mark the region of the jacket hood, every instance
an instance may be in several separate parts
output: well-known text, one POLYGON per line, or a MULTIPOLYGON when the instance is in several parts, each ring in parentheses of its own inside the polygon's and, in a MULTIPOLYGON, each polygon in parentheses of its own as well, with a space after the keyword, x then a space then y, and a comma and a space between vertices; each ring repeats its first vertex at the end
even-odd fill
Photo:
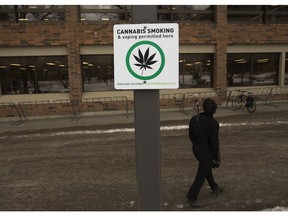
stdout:
POLYGON ((216 102, 212 99, 208 98, 209 99, 205 99, 203 103, 203 106, 204 114, 208 115, 212 115, 216 112, 217 106, 216 102))

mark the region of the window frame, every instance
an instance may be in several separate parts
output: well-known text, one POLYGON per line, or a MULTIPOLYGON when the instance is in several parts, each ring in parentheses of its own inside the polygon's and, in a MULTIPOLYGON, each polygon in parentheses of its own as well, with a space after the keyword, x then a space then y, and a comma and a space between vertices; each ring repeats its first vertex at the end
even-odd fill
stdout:
MULTIPOLYGON (((2 90, 3 86, 8 86, 6 85, 2 85, 2 81, 0 76, 1 84, 1 95, 7 95, 22 94, 20 95, 29 94, 34 94, 57 93, 66 93, 70 92, 69 85, 68 59, 67 55, 54 55, 56 56, 46 55, 48 56, 42 55, 44 56, 1 56, 0 59, 4 58, 5 59, 13 59, 8 61, 6 69, 9 67, 8 75, 9 73, 11 78, 15 79, 20 76, 24 76, 25 79, 16 80, 24 85, 17 89, 15 88, 12 92, 12 89, 8 92, 2 90), (66 79, 58 79, 59 77, 57 77, 56 81, 61 81, 66 81, 65 86, 63 82, 63 86, 64 87, 57 91, 40 92, 43 87, 40 82, 52 81, 55 82, 55 79, 46 80, 48 79, 42 80, 38 78, 44 75, 40 74, 45 70, 39 70, 39 58, 59 58, 57 57, 66 58, 66 71, 65 75, 66 79), (26 69, 25 75, 21 74, 21 68, 16 68, 17 67, 21 67, 21 65, 16 66, 12 69, 12 63, 15 58, 17 63, 21 62, 26 60, 24 59, 31 59, 27 62, 25 67, 29 67, 31 71, 30 72, 26 69), (33 90, 30 91, 28 86, 29 82, 33 82, 33 90), (16 73, 12 73, 14 69, 16 73), (32 60, 34 63, 30 64, 32 60), (65 87, 66 84, 66 89, 65 87)), ((62 74, 57 71, 60 77, 62 74)), ((11 83, 10 84, 9 83, 11 89, 11 83)), ((10 82, 13 82, 11 79, 10 82)), ((14 83, 13 86, 14 89, 14 83)))
MULTIPOLYGON (((288 15, 287 15, 288 9, 287 10, 287 11, 273 11, 269 10, 269 5, 261 5, 263 9, 255 11, 251 10, 245 10, 229 9, 230 6, 236 6, 234 5, 227 5, 227 22, 231 24, 236 23, 241 24, 241 23, 245 24, 249 23, 254 24, 271 24, 284 23, 288 23, 288 15), (261 21, 251 21, 247 19, 242 21, 240 20, 231 20, 231 18, 229 18, 229 15, 254 15, 260 17, 261 17, 261 21), (268 17, 274 15, 286 15, 287 17, 285 21, 279 22, 281 21, 271 21, 268 17)), ((259 5, 236 5, 239 6, 261 6, 259 5)))
MULTIPOLYGON (((247 87, 278 86, 280 83, 279 79, 280 75, 280 64, 281 52, 235 52, 231 53, 227 53, 227 86, 228 88, 233 87, 247 87), (273 83, 264 84, 266 83, 260 84, 254 84, 254 82, 258 80, 254 77, 257 75, 257 70, 255 70, 255 61, 260 61, 258 60, 260 59, 256 60, 255 56, 260 55, 266 55, 264 54, 273 55, 277 55, 278 61, 276 58, 277 64, 275 69, 276 73, 275 76, 277 77, 275 78, 273 83), (247 70, 245 73, 241 72, 241 73, 233 73, 231 77, 230 72, 230 67, 233 67, 233 65, 230 66, 229 57, 229 55, 239 55, 238 60, 234 60, 234 62, 241 63, 241 60, 246 61, 247 65, 245 63, 247 70), (234 81, 231 80, 235 74, 241 75, 242 74, 242 82, 237 85, 234 84, 234 81), (246 59, 242 59, 244 54, 250 57, 246 59), (246 79, 245 83, 247 83, 245 86, 244 81, 244 79, 246 79), (250 76, 245 76, 245 74, 247 74, 250 76)), ((265 61, 263 62, 258 62, 259 64, 261 63, 265 63, 265 61)), ((262 82, 266 81, 263 78, 262 82)))
POLYGON ((288 86, 288 52, 285 52, 285 61, 284 65, 285 63, 284 74, 284 86, 288 86))
POLYGON ((200 23, 214 23, 216 19, 215 18, 215 9, 216 9, 215 5, 211 5, 212 7, 212 9, 208 10, 194 10, 188 9, 173 9, 173 6, 175 5, 165 5, 171 8, 163 8, 165 9, 160 8, 160 10, 157 6, 157 18, 158 22, 164 22, 162 23, 169 22, 176 22, 181 23, 185 22, 200 23), (183 20, 174 20, 174 14, 198 14, 211 15, 213 16, 213 20, 191 20, 187 21, 183 20), (165 14, 170 15, 170 16, 169 20, 160 20, 159 17, 160 14, 165 14))
MULTIPOLYGON (((130 22, 132 17, 132 9, 127 7, 126 7, 122 9, 117 9, 113 8, 109 9, 98 9, 90 8, 92 9, 85 8, 81 8, 81 5, 78 6, 79 16, 79 20, 82 22, 122 22, 130 22), (94 14, 98 13, 101 14, 123 14, 125 17, 125 19, 117 20, 84 20, 81 18, 81 14, 83 13, 94 14), (129 17, 129 13, 130 15, 130 20, 129 17)), ((110 5, 108 6, 112 6, 114 5, 110 5)), ((130 5, 126 5, 124 6, 128 6, 130 5)), ((89 5, 84 5, 87 6, 89 5)), ((92 4, 91 6, 93 6, 92 4)))
MULTIPOLYGON (((10 14, 14 14, 14 19, 12 20, 0 20, 0 22, 11 22, 22 23, 41 22, 64 22, 65 20, 65 6, 63 5, 56 5, 58 6, 62 6, 62 8, 39 8, 35 9, 29 8, 18 8, 18 5, 13 5, 13 8, 6 9, 0 8, 0 13, 10 14), (19 14, 21 13, 60 13, 58 14, 63 13, 63 19, 55 20, 22 20, 19 18, 19 14)), ((44 5, 39 5, 42 6, 44 5)), ((27 6, 29 6, 28 4, 27 6)), ((44 6, 46 6, 45 4, 44 6)))
MULTIPOLYGON (((81 63, 82 81, 82 89, 84 93, 95 92, 100 92, 113 91, 115 90, 114 85, 114 56, 113 52, 112 54, 107 53, 105 54, 101 54, 97 53, 99 54, 81 54, 81 63), (106 83, 107 88, 96 88, 92 90, 89 90, 86 86, 87 90, 85 90, 86 78, 87 77, 84 68, 84 62, 86 61, 85 57, 95 58, 96 60, 97 56, 104 57, 102 56, 106 56, 110 58, 112 66, 112 78, 107 75, 106 76, 107 72, 106 70, 103 77, 104 79, 100 79, 100 82, 106 83), (106 78, 107 78, 107 82, 105 82, 106 78), (110 79, 110 83, 109 81, 110 79)), ((94 83, 94 85, 97 85, 97 81, 94 83)), ((93 64, 95 63, 93 62, 89 62, 93 64)), ((97 65, 94 66, 97 67, 97 65)), ((89 82, 88 84, 90 84, 89 82)), ((96 79, 97 80, 97 77, 96 79)))
MULTIPOLYGON (((214 59, 215 53, 197 53, 193 52, 187 53, 188 52, 182 53, 183 52, 179 53, 179 87, 180 89, 184 89, 206 88, 213 88, 214 84, 214 59), (211 71, 209 71, 210 75, 209 79, 211 80, 208 83, 205 78, 205 83, 203 86, 204 79, 202 78, 203 74, 199 74, 198 71, 195 71, 193 75, 192 73, 192 69, 189 73, 191 72, 191 74, 184 73, 184 65, 181 67, 180 63, 182 63, 182 61, 185 57, 186 55, 190 55, 193 59, 193 56, 197 58, 198 59, 200 55, 202 55, 209 58, 210 65, 211 69, 211 71), (191 84, 187 84, 185 80, 185 75, 187 75, 191 76, 191 84), (199 76, 201 77, 196 77, 196 73, 199 76), (182 81, 183 83, 180 82, 182 81), (194 82, 194 86, 193 84, 194 82)), ((191 62, 189 62, 190 66, 192 67, 193 63, 191 62)), ((194 66, 195 65, 198 63, 194 62, 194 66)), ((187 63, 186 66, 188 66, 187 63)))

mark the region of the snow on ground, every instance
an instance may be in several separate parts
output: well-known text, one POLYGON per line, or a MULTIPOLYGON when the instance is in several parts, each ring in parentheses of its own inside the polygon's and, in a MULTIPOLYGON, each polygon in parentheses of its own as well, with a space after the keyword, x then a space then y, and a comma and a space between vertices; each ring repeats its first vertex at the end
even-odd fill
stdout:
POLYGON ((276 207, 268 209, 263 209, 263 211, 288 211, 288 207, 286 207, 276 206, 276 207))
MULTIPOLYGON (((21 135, 16 135, 15 138, 25 138, 33 136, 34 137, 40 137, 47 136, 51 137, 56 136, 77 135, 76 134, 80 135, 99 134, 109 134, 122 132, 126 132, 130 133, 131 132, 135 132, 135 128, 117 128, 119 129, 93 130, 88 130, 68 131, 61 132, 41 133, 37 134, 21 135)), ((263 122, 257 121, 259 122, 247 122, 227 123, 220 123, 220 127, 242 126, 251 125, 255 126, 264 125, 271 125, 288 124, 288 121, 281 121, 267 122, 263 122)), ((184 130, 189 128, 189 126, 187 125, 175 125, 173 126, 161 126, 160 129, 161 131, 180 130, 184 130)), ((6 138, 6 136, 2 136, 4 137, 0 137, 0 140, 6 138)))

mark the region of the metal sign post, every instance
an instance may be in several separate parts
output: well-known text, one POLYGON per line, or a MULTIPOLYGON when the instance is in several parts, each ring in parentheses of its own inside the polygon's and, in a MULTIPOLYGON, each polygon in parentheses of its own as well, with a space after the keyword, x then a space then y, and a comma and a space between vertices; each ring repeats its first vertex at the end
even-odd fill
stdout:
POLYGON ((133 24, 118 24, 113 26, 114 42, 114 88, 120 90, 134 90, 135 130, 136 152, 136 172, 137 176, 138 210, 161 210, 161 181, 160 158, 160 112, 159 89, 177 89, 179 86, 179 35, 178 24, 175 23, 157 24, 157 5, 136 5, 132 7, 132 20, 133 24))
MULTIPOLYGON (((161 181, 160 158, 160 113, 159 90, 134 90, 135 127, 136 155, 136 163, 137 185, 138 195, 137 193, 138 210, 161 210, 161 181)), ((132 7, 132 21, 134 24, 141 23, 153 23, 157 22, 157 5, 136 5, 132 7)))

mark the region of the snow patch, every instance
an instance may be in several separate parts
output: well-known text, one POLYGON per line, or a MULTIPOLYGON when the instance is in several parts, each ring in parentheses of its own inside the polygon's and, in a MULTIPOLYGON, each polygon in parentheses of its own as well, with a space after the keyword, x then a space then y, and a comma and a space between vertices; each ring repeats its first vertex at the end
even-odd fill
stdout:
MULTIPOLYGON (((89 130, 69 131, 57 132, 38 134, 20 135, 16 135, 13 137, 18 138, 39 137, 44 137, 42 136, 51 137, 57 136, 78 135, 83 135, 104 134, 109 134, 126 132, 129 133, 135 132, 135 128, 117 128, 119 129, 98 130, 89 130)), ((220 127, 243 126, 248 126, 271 125, 288 124, 288 121, 276 121, 274 122, 247 122, 227 123, 220 123, 219 125, 220 127)), ((174 125, 172 126, 161 126, 160 129, 162 131, 183 130, 189 129, 189 125, 174 125)), ((4 137, 0 137, 0 139, 3 139, 7 137, 5 135, 4 137)))
POLYGON ((263 209, 263 211, 288 211, 288 207, 286 207, 276 206, 276 207, 268 209, 263 209))

